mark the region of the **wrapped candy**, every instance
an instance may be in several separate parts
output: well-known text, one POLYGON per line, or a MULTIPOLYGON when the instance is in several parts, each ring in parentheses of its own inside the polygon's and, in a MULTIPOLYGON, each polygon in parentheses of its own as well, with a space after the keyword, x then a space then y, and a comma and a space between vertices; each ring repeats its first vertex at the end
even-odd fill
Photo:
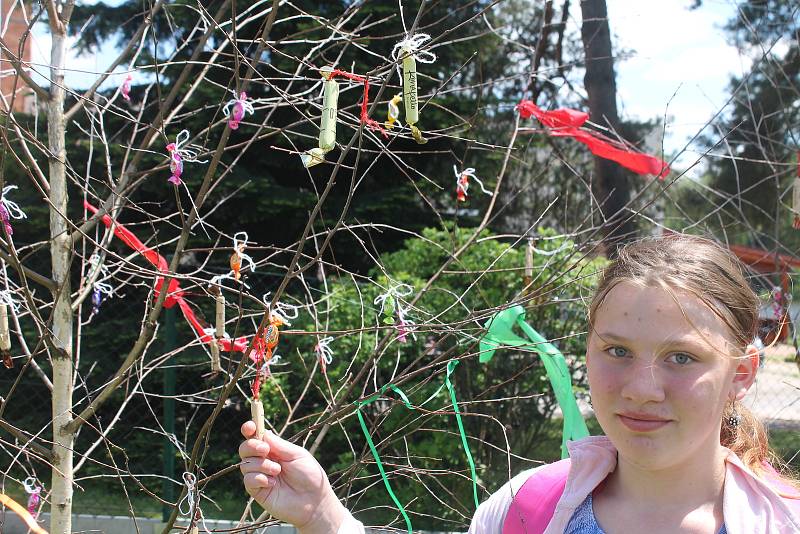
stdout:
POLYGON ((406 318, 407 309, 402 306, 400 299, 408 296, 413 293, 413 287, 407 284, 399 283, 401 284, 393 284, 383 293, 377 296, 374 300, 374 305, 380 305, 379 313, 383 316, 382 322, 387 325, 394 325, 398 333, 398 339, 402 342, 406 342, 406 336, 409 332, 409 328, 413 323, 406 318))
MULTIPOLYGON (((259 397, 262 381, 268 377, 270 362, 278 358, 274 353, 279 341, 280 327, 290 325, 289 319, 295 319, 298 315, 298 308, 277 302, 269 314, 269 323, 254 340, 252 352, 250 356, 254 362, 256 370, 256 375, 251 385, 252 398, 251 407, 252 420, 256 423, 258 437, 262 436, 265 430, 263 406, 259 397)), ((266 303, 268 294, 263 296, 266 303)))
POLYGON ((184 168, 184 162, 189 162, 206 163, 206 160, 198 160, 200 147, 188 144, 190 138, 190 134, 188 130, 182 130, 176 137, 176 141, 167 145, 166 149, 170 158, 170 167, 171 175, 168 181, 177 186, 182 184, 182 176, 184 168))
POLYGON ((125 78, 120 88, 120 92, 124 100, 130 102, 130 97, 131 83, 133 78, 132 74, 128 73, 125 78))
POLYGON ((456 179, 456 195, 459 202, 466 202, 469 186, 469 179, 471 178, 477 182, 484 193, 492 197, 492 193, 485 188, 483 184, 475 175, 475 168, 467 168, 459 172, 454 164, 453 168, 456 179))
POLYGON ((223 112, 227 118, 229 116, 228 124, 231 130, 236 130, 246 114, 254 114, 254 108, 252 102, 248 99, 247 94, 243 91, 237 95, 235 89, 233 92, 234 98, 228 101, 223 108, 223 112))
POLYGON ((333 341, 334 337, 324 337, 318 341, 314 348, 316 354, 319 361, 322 372, 326 374, 328 365, 332 364, 333 352, 329 345, 333 341))
POLYGON ((13 235, 13 229, 11 225, 11 219, 18 219, 16 220, 27 218, 26 214, 21 209, 16 203, 8 199, 8 194, 13 190, 18 188, 14 185, 9 185, 2 188, 2 196, 0 196, 0 222, 2 223, 6 233, 9 236, 13 235))
POLYGON ((23 486, 27 494, 29 495, 27 505, 27 510, 34 520, 38 517, 38 508, 40 501, 40 495, 42 488, 35 477, 29 477, 23 481, 23 486))
POLYGON ((420 51, 421 45, 432 38, 427 34, 417 34, 412 36, 408 36, 402 41, 396 44, 392 52, 393 60, 402 62, 403 98, 405 110, 405 119, 411 130, 412 136, 419 145, 427 142, 422 133, 416 125, 419 121, 419 106, 417 72, 416 65, 417 61, 428 64, 433 63, 436 59, 436 55, 428 51, 420 51))
POLYGON ((400 114, 399 105, 403 98, 402 93, 398 93, 388 102, 387 119, 384 126, 388 129, 392 129, 394 127, 394 123, 399 119, 400 114))
POLYGON ((320 130, 318 142, 318 147, 307 151, 301 155, 301 159, 304 166, 308 168, 323 162, 325 154, 333 149, 336 143, 336 126, 338 107, 339 86, 332 75, 334 71, 333 67, 325 66, 319 70, 320 74, 324 80, 323 85, 323 106, 320 125, 320 130))
POLYGON ((230 258, 230 265, 234 280, 239 282, 241 277, 241 269, 244 261, 248 262, 251 272, 255 272, 255 263, 251 257, 244 252, 248 238, 248 234, 245 232, 239 232, 234 235, 233 253, 230 258))

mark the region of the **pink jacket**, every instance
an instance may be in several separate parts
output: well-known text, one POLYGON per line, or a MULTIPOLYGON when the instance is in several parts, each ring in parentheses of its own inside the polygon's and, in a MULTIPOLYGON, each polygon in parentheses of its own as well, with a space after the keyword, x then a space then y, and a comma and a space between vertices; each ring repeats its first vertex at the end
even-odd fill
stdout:
MULTIPOLYGON (((800 534, 800 500, 785 499, 778 495, 773 488, 752 473, 734 453, 730 452, 726 460, 727 468, 724 486, 723 513, 728 534, 800 534)), ((562 534, 576 509, 593 490, 616 468, 617 458, 616 450, 606 436, 592 436, 569 444, 571 466, 564 491, 556 507, 555 512, 544 534, 562 534)), ((469 534, 503 534, 503 526, 513 496, 537 469, 532 469, 521 473, 503 486, 477 509, 469 530, 469 534)))

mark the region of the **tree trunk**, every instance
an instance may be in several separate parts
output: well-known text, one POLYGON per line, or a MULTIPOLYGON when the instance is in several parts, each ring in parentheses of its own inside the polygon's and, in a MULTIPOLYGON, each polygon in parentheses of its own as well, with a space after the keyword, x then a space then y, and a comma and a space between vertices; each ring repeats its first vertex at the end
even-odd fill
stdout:
MULTIPOLYGON (((606 126, 618 131, 619 125, 616 98, 616 86, 611 41, 605 0, 581 0, 582 24, 581 34, 586 56, 586 69, 584 83, 588 96, 591 120, 596 123, 606 126)), ((605 247, 607 252, 612 254, 619 243, 636 237, 636 225, 630 213, 624 211, 630 199, 630 191, 627 172, 618 164, 595 156, 595 173, 592 190, 598 202, 605 219, 603 232, 605 237, 605 247)))
POLYGON ((54 457, 51 481, 51 534, 71 534, 74 432, 64 429, 72 419, 73 385, 73 317, 71 307, 70 267, 72 248, 67 218, 67 206, 68 202, 66 168, 64 101, 64 68, 66 48, 66 29, 60 20, 50 21, 52 39, 50 77, 50 99, 47 104, 48 137, 49 157, 51 262, 53 279, 58 286, 54 296, 54 304, 52 330, 54 351, 51 355, 53 370, 52 414, 53 418, 53 451, 54 457))

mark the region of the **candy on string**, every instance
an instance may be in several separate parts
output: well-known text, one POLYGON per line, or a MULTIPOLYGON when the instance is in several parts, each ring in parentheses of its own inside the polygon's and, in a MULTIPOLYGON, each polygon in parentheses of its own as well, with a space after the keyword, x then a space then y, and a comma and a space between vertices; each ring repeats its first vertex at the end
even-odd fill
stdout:
POLYGON ((6 233, 9 236, 13 235, 13 229, 10 222, 13 218, 17 220, 27 218, 27 216, 16 203, 8 199, 8 194, 13 190, 18 188, 14 185, 10 185, 3 187, 1 196, 0 197, 0 221, 2 223, 6 233))
POLYGON ((168 181, 177 186, 182 184, 182 176, 184 168, 184 162, 206 163, 208 161, 198 159, 201 147, 195 145, 189 144, 190 134, 188 130, 182 130, 176 137, 176 141, 167 145, 166 148, 170 158, 170 170, 172 174, 168 181))
POLYGON ((224 115, 229 118, 228 123, 231 130, 236 130, 246 114, 254 114, 255 111, 253 105, 252 100, 248 98, 247 94, 243 91, 237 94, 236 90, 232 90, 234 98, 228 101, 223 108, 224 115))
POLYGON ((423 51, 419 48, 427 41, 431 39, 430 35, 421 33, 414 35, 410 35, 395 45, 392 51, 392 57, 395 62, 402 61, 403 96, 406 122, 409 126, 414 139, 419 145, 427 142, 416 125, 419 121, 419 107, 416 62, 430 64, 436 61, 436 55, 429 51, 423 51))
POLYGON ((87 277, 91 278, 97 275, 98 279, 93 283, 92 300, 92 311, 90 317, 98 314, 101 306, 106 297, 112 297, 114 292, 113 286, 102 281, 109 278, 110 274, 107 267, 101 264, 101 260, 100 256, 96 254, 92 254, 88 261, 91 267, 90 271, 87 277))
POLYGON ((567 442, 585 437, 589 435, 585 422, 577 404, 571 381, 571 375, 563 354, 525 321, 525 311, 522 306, 516 305, 498 312, 483 325, 487 332, 480 341, 479 348, 480 352, 479 361, 484 364, 491 360, 496 350, 508 347, 513 347, 529 349, 537 353, 541 358, 563 416, 562 445, 562 458, 568 457, 567 442), (519 336, 512 330, 515 325, 519 327, 528 339, 519 336))
POLYGON ((323 374, 326 374, 327 366, 331 364, 333 359, 333 351, 330 346, 330 344, 334 338, 329 336, 323 338, 318 341, 314 348, 316 354, 320 364, 323 374))
POLYGON ((131 84, 133 77, 131 73, 128 73, 120 87, 120 92, 124 100, 130 102, 130 96, 131 84))
MULTIPOLYGON (((262 381, 269 376, 269 364, 274 358, 274 352, 279 340, 280 326, 290 326, 289 320, 297 318, 299 313, 298 307, 278 302, 270 309, 268 325, 256 334, 250 357, 255 364, 256 374, 251 385, 252 398, 251 407, 251 416, 257 427, 256 434, 260 439, 265 431, 263 404, 260 400, 260 392, 262 381)), ((269 306, 268 300, 269 292, 262 297, 265 304, 269 306)))
POLYGON ((480 180, 476 177, 474 168, 467 168, 459 172, 454 164, 453 168, 456 179, 456 186, 457 200, 460 202, 466 202, 469 186, 469 179, 471 178, 477 182, 481 188, 482 192, 490 196, 493 196, 492 192, 488 191, 480 180))
POLYGON ((549 135, 555 137, 570 137, 587 146, 592 153, 599 157, 613 161, 638 174, 652 174, 663 180, 669 173, 671 169, 666 162, 653 156, 637 152, 629 147, 598 132, 580 128, 588 122, 589 117, 587 113, 571 109, 560 109, 548 111, 543 110, 531 101, 523 99, 516 107, 523 119, 533 116, 546 127, 549 135))
POLYGON ((235 281, 239 282, 242 274, 240 273, 243 262, 246 261, 249 265, 251 272, 254 272, 256 267, 254 260, 248 255, 244 251, 246 247, 248 239, 248 234, 245 232, 239 232, 234 235, 233 242, 233 252, 230 258, 230 265, 233 275, 235 281))
POLYGON ((10 497, 0 492, 0 503, 9 508, 19 517, 23 520, 28 529, 35 534, 48 534, 46 530, 39 526, 33 516, 28 512, 29 511, 10 497))
POLYGON ((38 509, 40 501, 40 494, 42 490, 42 486, 40 485, 35 477, 28 477, 23 482, 23 487, 28 495, 27 510, 28 512, 35 521, 38 516, 38 509))
POLYGON ((318 147, 301 154, 301 159, 305 167, 310 167, 323 162, 325 154, 335 147, 339 88, 335 78, 340 76, 362 84, 364 88, 363 96, 360 108, 360 121, 373 131, 379 131, 383 136, 388 138, 388 134, 378 121, 369 118, 368 113, 369 91, 369 78, 326 66, 319 69, 324 82, 323 95, 323 106, 318 147))
POLYGON ((320 123, 320 131, 318 139, 318 147, 309 150, 301 155, 301 160, 304 166, 308 168, 323 162, 325 154, 333 149, 336 143, 336 124, 338 108, 338 102, 339 88, 338 84, 331 75, 333 71, 332 67, 326 66, 319 69, 320 74, 323 80, 323 106, 320 123))
POLYGON ((399 118, 400 114, 399 105, 403 98, 403 93, 398 93, 388 102, 387 119, 384 126, 388 129, 392 129, 399 118))
POLYGON ((10 291, 3 289, 0 293, 0 357, 5 367, 9 369, 13 368, 13 360, 11 354, 11 339, 9 326, 8 313, 9 306, 17 314, 21 306, 13 297, 10 291))
POLYGON ((399 299, 411 295, 414 291, 412 286, 402 283, 391 283, 389 287, 386 291, 375 298, 373 303, 380 306, 379 314, 383 316, 383 323, 389 325, 395 324, 395 311, 400 308, 399 299))
POLYGON ((793 196, 792 209, 794 213, 793 221, 792 225, 794 229, 800 230, 800 151, 798 151, 797 174, 794 181, 793 188, 793 196))
POLYGON ((407 341, 407 335, 410 334, 416 339, 413 327, 415 326, 415 322, 407 317, 408 309, 407 307, 403 307, 398 304, 397 307, 397 322, 396 326, 398 333, 397 338, 399 342, 404 343, 407 341))

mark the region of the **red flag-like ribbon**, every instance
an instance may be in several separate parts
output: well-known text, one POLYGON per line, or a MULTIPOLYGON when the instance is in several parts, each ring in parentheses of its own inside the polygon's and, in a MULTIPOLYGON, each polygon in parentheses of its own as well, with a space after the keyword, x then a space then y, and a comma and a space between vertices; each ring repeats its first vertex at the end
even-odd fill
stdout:
POLYGON ((516 106, 524 120, 533 116, 548 128, 548 134, 555 137, 570 137, 586 145, 592 153, 599 157, 617 162, 622 166, 638 174, 652 174, 662 179, 668 175, 670 171, 669 165, 661 159, 635 151, 626 146, 595 131, 580 128, 587 122, 589 117, 587 113, 570 109, 560 109, 548 111, 543 110, 531 101, 523 100, 516 106))
MULTIPOLYGON (((102 215, 102 222, 109 228, 113 227, 114 235, 131 248, 139 253, 161 273, 168 273, 168 263, 157 251, 144 245, 132 232, 119 223, 114 223, 109 215, 102 215)), ((181 310, 185 318, 194 329, 200 341, 207 344, 216 341, 214 336, 206 331, 189 303, 184 297, 184 293, 181 289, 177 279, 171 278, 168 285, 168 293, 164 303, 164 308, 171 308, 177 304, 181 310)), ((242 336, 234 339, 226 338, 219 340, 221 350, 229 352, 233 351, 244 352, 248 345, 247 337, 242 336)), ((154 292, 157 299, 164 283, 164 276, 159 276, 156 280, 154 292)), ((84 200, 84 207, 93 213, 97 213, 98 209, 84 200)))

